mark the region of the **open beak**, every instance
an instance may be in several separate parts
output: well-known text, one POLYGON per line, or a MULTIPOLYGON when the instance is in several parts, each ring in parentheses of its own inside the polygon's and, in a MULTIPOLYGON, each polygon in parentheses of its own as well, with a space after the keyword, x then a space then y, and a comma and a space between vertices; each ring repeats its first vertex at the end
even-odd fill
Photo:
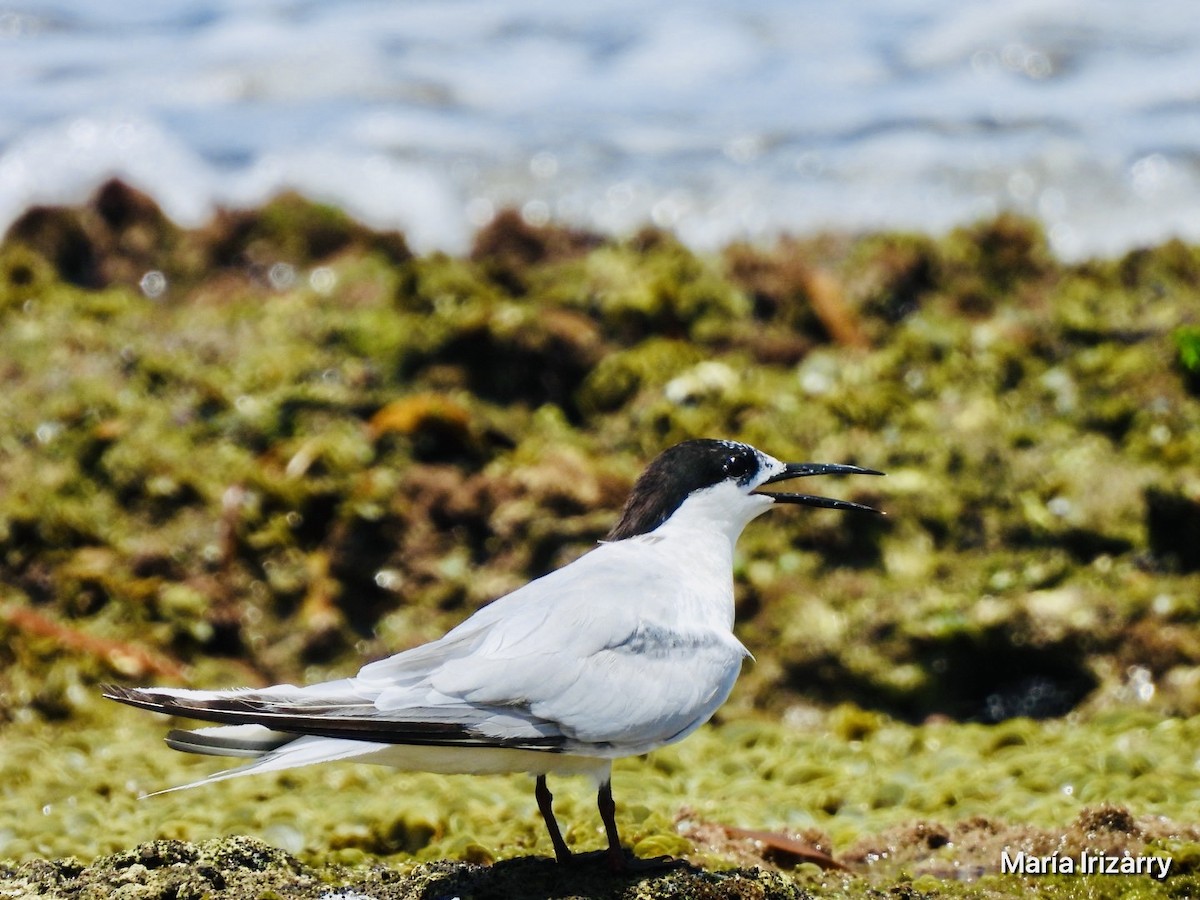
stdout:
MULTIPOLYGON (((830 474, 848 474, 883 475, 884 473, 870 469, 851 465, 812 463, 788 463, 782 472, 768 479, 764 484, 770 484, 794 478, 830 474)), ((869 506, 848 501, 806 494, 757 490, 755 493, 771 497, 777 502, 797 504, 836 509, 851 509, 875 513, 883 515, 882 511, 869 506)))

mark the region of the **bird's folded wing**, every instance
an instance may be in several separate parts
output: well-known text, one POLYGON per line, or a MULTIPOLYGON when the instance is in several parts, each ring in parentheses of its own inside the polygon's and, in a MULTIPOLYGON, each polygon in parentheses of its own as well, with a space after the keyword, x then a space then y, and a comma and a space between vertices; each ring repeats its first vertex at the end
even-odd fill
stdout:
POLYGON ((488 707, 512 705, 534 720, 553 723, 567 739, 567 750, 602 744, 616 751, 639 752, 683 736, 708 719, 729 693, 746 652, 739 642, 716 631, 663 629, 642 623, 631 623, 627 631, 601 646, 576 653, 550 655, 514 645, 499 655, 478 654, 458 665, 434 672, 430 683, 440 693, 488 707))
MULTIPOLYGON (((680 603, 679 584, 605 552, 618 545, 606 545, 567 568, 559 570, 482 610, 490 619, 473 633, 469 653, 456 658, 452 654, 429 673, 428 684, 441 695, 488 707, 511 707, 537 721, 553 723, 567 739, 566 749, 607 747, 636 753, 682 736, 708 719, 727 695, 748 652, 728 631, 692 623, 670 614, 680 603), (603 597, 596 597, 597 585, 603 585, 603 597)), ((402 703, 407 689, 383 690, 375 701, 383 708, 402 703)))
POLYGON ((237 725, 259 725, 276 733, 348 739, 387 744, 418 744, 456 746, 491 746, 556 751, 566 742, 558 727, 528 715, 461 702, 432 706, 418 706, 382 713, 368 700, 349 695, 324 697, 317 701, 305 689, 284 685, 262 690, 195 691, 179 689, 131 688, 109 685, 104 688, 105 696, 123 703, 181 717, 237 725))

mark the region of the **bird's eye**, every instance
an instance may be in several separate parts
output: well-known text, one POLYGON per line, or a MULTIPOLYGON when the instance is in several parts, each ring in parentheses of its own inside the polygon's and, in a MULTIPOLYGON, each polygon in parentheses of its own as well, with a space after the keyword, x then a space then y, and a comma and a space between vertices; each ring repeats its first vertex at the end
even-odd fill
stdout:
POLYGON ((744 478, 752 474, 757 469, 757 462, 750 452, 740 451, 731 454, 724 462, 723 471, 727 477, 744 478))

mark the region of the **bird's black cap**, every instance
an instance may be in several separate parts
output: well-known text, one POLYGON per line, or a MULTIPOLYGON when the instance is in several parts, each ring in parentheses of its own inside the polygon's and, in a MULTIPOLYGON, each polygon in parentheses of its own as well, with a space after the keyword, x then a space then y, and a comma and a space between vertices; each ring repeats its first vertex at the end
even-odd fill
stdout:
POLYGON ((732 478, 748 484, 758 472, 761 459, 758 453, 748 445, 714 439, 694 439, 677 444, 658 455, 637 480, 625 505, 620 519, 605 539, 615 541, 651 532, 665 522, 682 504, 691 493, 732 478))
MULTIPOLYGON (((748 486, 759 476, 766 458, 752 446, 737 442, 711 439, 696 439, 680 443, 663 452, 653 460, 636 482, 617 524, 605 538, 614 541, 652 532, 661 525, 696 491, 730 480, 748 486)), ((767 483, 798 477, 822 474, 882 474, 872 470, 836 464, 788 463, 784 470, 767 479, 767 483)), ((809 495, 761 492, 777 501, 849 509, 870 509, 861 505, 809 495)))

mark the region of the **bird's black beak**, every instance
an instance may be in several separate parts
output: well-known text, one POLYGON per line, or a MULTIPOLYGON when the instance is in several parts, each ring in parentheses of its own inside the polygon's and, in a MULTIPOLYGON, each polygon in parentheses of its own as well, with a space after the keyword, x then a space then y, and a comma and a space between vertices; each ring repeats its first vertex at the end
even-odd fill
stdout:
MULTIPOLYGON (((851 465, 812 463, 788 463, 783 471, 769 478, 764 484, 770 484, 794 478, 830 474, 846 474, 883 475, 884 473, 870 469, 851 465)), ((807 494, 784 492, 774 492, 758 490, 756 493, 773 498, 776 502, 797 504, 836 509, 850 509, 882 514, 882 511, 869 506, 848 501, 807 494)))

